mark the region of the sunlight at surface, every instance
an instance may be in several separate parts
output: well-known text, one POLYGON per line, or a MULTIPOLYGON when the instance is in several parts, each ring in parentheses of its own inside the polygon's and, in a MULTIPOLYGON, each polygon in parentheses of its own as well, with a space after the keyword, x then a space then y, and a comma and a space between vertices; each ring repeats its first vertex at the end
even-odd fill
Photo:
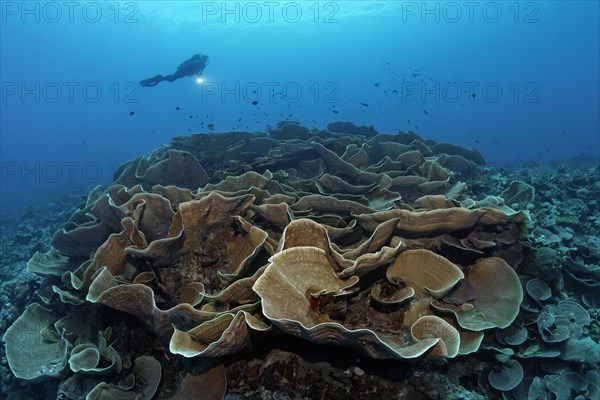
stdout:
POLYGON ((216 29, 241 28, 262 28, 284 24, 295 24, 305 27, 310 24, 335 23, 341 22, 345 19, 360 17, 365 18, 371 16, 388 13, 399 8, 398 2, 390 1, 350 1, 280 2, 241 1, 229 2, 205 1, 153 1, 140 3, 138 14, 140 21, 152 21, 168 30, 178 30, 182 28, 200 30, 208 28, 212 30, 216 29))

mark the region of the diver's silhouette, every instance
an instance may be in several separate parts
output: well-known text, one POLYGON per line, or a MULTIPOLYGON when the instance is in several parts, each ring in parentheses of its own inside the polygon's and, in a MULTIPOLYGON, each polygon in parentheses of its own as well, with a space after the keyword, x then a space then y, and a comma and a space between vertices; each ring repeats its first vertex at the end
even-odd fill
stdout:
POLYGON ((163 76, 159 74, 151 78, 146 79, 139 82, 142 87, 152 87, 163 81, 172 82, 182 77, 201 76, 204 69, 208 63, 208 56, 201 54, 196 54, 177 67, 177 71, 170 75, 163 76))

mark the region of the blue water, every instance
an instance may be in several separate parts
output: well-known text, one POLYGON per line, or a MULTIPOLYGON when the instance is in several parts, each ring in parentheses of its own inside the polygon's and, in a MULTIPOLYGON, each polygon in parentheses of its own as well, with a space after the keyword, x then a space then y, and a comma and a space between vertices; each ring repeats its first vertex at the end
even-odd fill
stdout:
POLYGON ((115 166, 170 141, 173 136, 206 131, 211 123, 216 131, 264 129, 283 119, 297 120, 308 127, 324 128, 330 121, 345 120, 373 126, 382 133, 410 129, 427 138, 478 148, 490 163, 516 166, 529 160, 540 162, 582 154, 599 154, 599 2, 385 2, 180 2, 1 2, 0 46, 1 96, 1 210, 41 198, 41 193, 85 189, 110 182, 115 166), (178 65, 197 52, 210 56, 201 84, 191 77, 149 88, 140 87, 136 82, 155 75, 173 73, 178 65))

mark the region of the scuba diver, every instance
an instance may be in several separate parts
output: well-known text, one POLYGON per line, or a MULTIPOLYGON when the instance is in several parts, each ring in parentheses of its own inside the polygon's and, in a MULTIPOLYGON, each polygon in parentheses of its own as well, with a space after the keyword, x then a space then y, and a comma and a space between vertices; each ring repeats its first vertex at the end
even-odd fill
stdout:
POLYGON ((176 72, 170 75, 163 76, 159 74, 151 78, 146 79, 139 82, 142 87, 152 87, 163 81, 172 82, 183 77, 201 76, 204 69, 208 63, 208 56, 201 54, 196 54, 178 66, 176 72))

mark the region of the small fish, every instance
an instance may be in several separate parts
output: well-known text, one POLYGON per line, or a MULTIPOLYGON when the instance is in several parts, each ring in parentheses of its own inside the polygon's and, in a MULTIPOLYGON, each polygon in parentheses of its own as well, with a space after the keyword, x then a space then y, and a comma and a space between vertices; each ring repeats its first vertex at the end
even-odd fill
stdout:
POLYGON ((374 87, 379 87, 380 83, 381 82, 376 82, 375 84, 374 82, 374 87))
POLYGON ((208 124, 207 126, 209 130, 213 130, 214 129, 214 125, 212 124, 208 124))
POLYGON ((429 113, 425 110, 423 110, 424 114, 429 115, 429 113))
POLYGON ((340 113, 336 110, 332 110, 333 113, 338 114, 340 113))
POLYGON ((178 106, 174 108, 179 111, 180 109, 180 107, 178 106))
POLYGON ((134 111, 130 111, 129 114, 129 116, 131 116, 135 115, 135 112, 134 111))
POLYGON ((251 104, 254 105, 258 105, 258 102, 259 101, 255 100, 254 101, 253 100, 251 104))
POLYGON ((361 106, 368 107, 368 104, 366 103, 359 103, 361 106))

